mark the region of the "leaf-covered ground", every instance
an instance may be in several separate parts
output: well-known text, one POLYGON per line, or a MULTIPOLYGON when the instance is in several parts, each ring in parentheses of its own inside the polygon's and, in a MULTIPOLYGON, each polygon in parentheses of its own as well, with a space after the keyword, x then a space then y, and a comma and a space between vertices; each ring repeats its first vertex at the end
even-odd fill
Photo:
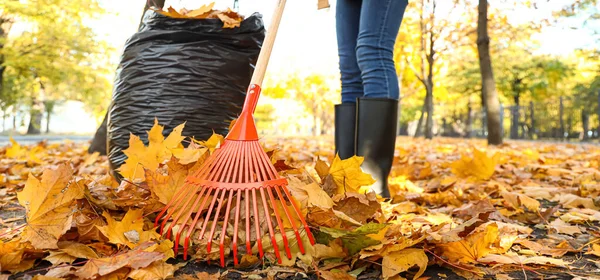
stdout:
MULTIPOLYGON (((488 148, 482 140, 438 139, 431 141, 399 137, 390 184, 395 195, 393 201, 385 201, 366 191, 373 179, 359 169, 362 158, 356 157, 344 161, 334 158, 331 138, 266 138, 263 143, 281 175, 288 179, 290 191, 303 212, 318 243, 311 247, 304 231, 300 234, 307 254, 300 254, 297 243, 292 243, 292 259, 285 258, 279 264, 271 251, 261 260, 245 251, 245 234, 239 231, 240 264, 234 267, 231 250, 226 250, 228 269, 220 269, 218 245, 207 252, 207 239, 194 239, 190 259, 183 261, 181 249, 175 257, 173 241, 159 235, 153 227, 153 219, 191 172, 197 169, 224 139, 216 134, 205 142, 181 136, 182 125, 165 139, 158 124, 148 133, 149 143, 145 144, 136 136, 131 136, 127 162, 118 170, 125 179, 119 183, 109 175, 106 157, 86 154, 86 145, 69 143, 22 146, 16 143, 0 149, 0 278, 10 275, 16 279, 152 279, 180 278, 185 279, 380 279, 543 279, 594 279, 600 275, 600 147, 589 145, 552 144, 517 142, 488 148), (180 143, 193 143, 185 148, 180 143)), ((232 242, 233 222, 229 220, 225 225, 227 232, 223 239, 228 247, 232 242)), ((286 234, 295 241, 290 223, 284 223, 286 234)), ((268 238, 263 238, 265 248, 272 248, 268 238)), ((261 228, 266 226, 264 219, 259 219, 261 228)), ((222 216, 217 225, 223 226, 222 216)))

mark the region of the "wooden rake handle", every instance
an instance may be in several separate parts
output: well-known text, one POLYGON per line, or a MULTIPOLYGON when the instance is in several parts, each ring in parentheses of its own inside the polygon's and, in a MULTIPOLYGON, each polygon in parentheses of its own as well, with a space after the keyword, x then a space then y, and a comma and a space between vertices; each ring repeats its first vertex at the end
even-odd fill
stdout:
POLYGON ((273 48, 275 40, 281 20, 286 2, 286 0, 278 0, 273 16, 259 55, 253 74, 246 98, 243 111, 248 111, 249 113, 253 113, 256 107, 260 95, 260 91, 265 75, 268 64, 273 48))

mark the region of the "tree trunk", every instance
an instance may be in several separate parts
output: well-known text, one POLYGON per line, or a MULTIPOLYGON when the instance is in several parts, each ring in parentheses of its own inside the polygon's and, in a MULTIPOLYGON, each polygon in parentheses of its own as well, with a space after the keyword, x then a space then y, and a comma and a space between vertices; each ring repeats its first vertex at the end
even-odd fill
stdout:
POLYGON ((535 120, 534 105, 532 101, 530 101, 530 106, 529 104, 530 112, 530 125, 531 123, 530 131, 530 138, 532 141, 535 137, 536 129, 535 124, 535 120))
POLYGON ((44 102, 44 107, 46 114, 47 120, 46 125, 46 129, 45 133, 49 133, 50 131, 50 124, 51 116, 53 112, 54 108, 56 104, 56 101, 52 100, 49 100, 44 102))
POLYGON ((422 134, 422 128, 421 130, 423 123, 424 115, 426 111, 426 101, 425 101, 421 111, 421 114, 418 121, 414 137, 417 138, 421 136, 422 134))
POLYGON ((432 84, 428 83, 429 85, 426 90, 426 100, 425 102, 427 114, 425 134, 425 138, 428 139, 432 139, 433 137, 433 91, 432 84))
POLYGON ((47 135, 50 131, 50 122, 51 112, 47 111, 46 113, 47 119, 45 132, 47 135))
POLYGON ((166 0, 147 0, 143 10, 142 17, 141 15, 140 21, 138 26, 138 30, 142 27, 143 23, 143 18, 146 11, 153 7, 161 9, 164 7, 165 1, 166 0))
POLYGON ((582 127, 583 131, 582 140, 586 141, 587 140, 589 139, 588 135, 589 127, 589 116, 584 109, 581 112, 582 123, 582 127))
MULTIPOLYGON (((598 90, 597 97, 597 102, 596 113, 599 120, 600 120, 600 90, 598 90)), ((599 137, 600 139, 600 123, 599 126, 597 128, 597 137, 599 137)))
POLYGON ((500 107, 497 93, 496 91, 491 59, 490 52, 490 39, 488 33, 488 4, 487 0, 479 0, 478 11, 478 20, 477 33, 478 37, 477 42, 478 52, 482 82, 482 95, 485 99, 485 104, 487 115, 487 123, 488 133, 487 138, 490 145, 501 145, 503 140, 502 138, 500 114, 500 107))
POLYGON ((41 102, 40 102, 35 99, 32 102, 30 113, 30 120, 27 131, 27 134, 36 135, 42 134, 41 133, 41 129, 42 123, 41 125, 43 115, 42 110, 42 106, 41 102))
POLYGON ((565 137, 565 132, 564 113, 564 109, 563 98, 564 97, 560 96, 559 101, 559 126, 560 124, 559 133, 560 133, 559 137, 560 139, 564 139, 565 137))
POLYGON ((473 134, 473 125, 472 127, 473 121, 473 110, 472 106, 471 99, 469 98, 466 123, 465 125, 466 127, 466 134, 465 134, 467 138, 472 138, 473 134))
POLYGON ((3 75, 4 73, 6 68, 4 64, 5 63, 5 59, 2 50, 4 46, 4 41, 5 43, 11 24, 9 23, 9 19, 1 17, 0 18, 0 93, 2 93, 3 89, 3 75))

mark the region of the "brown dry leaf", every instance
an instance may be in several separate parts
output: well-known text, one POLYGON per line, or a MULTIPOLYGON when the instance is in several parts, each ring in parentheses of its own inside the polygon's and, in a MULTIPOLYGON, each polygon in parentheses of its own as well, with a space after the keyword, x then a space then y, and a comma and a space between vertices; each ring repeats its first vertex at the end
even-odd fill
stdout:
POLYGON ((218 273, 210 274, 206 272, 197 272, 196 275, 197 279, 214 280, 219 280, 221 275, 218 273))
POLYGON ((344 250, 342 243, 340 239, 336 239, 329 242, 329 246, 321 244, 315 244, 314 247, 315 252, 313 257, 318 260, 333 258, 342 258, 347 255, 344 250))
POLYGON ((366 223, 369 218, 373 217, 374 214, 380 210, 381 210, 381 206, 373 192, 368 195, 355 193, 347 193, 343 195, 337 195, 334 209, 341 212, 362 224, 366 223))
POLYGON ((157 261, 146 267, 131 271, 126 277, 136 280, 148 280, 167 279, 173 277, 174 273, 181 265, 174 265, 165 263, 161 261, 157 261))
POLYGON ((363 172, 361 168, 361 165, 364 160, 363 157, 356 156, 343 160, 341 160, 337 154, 332 163, 329 171, 337 187, 336 194, 342 194, 346 192, 360 192, 361 187, 371 185, 376 182, 371 175, 363 172))
POLYGON ((509 205, 515 209, 519 209, 522 206, 524 206, 531 211, 539 211, 540 206, 540 202, 523 194, 522 194, 507 192, 506 191, 501 193, 501 195, 509 205))
POLYGON ((228 9, 225 13, 220 13, 217 15, 219 19, 224 23, 223 28, 231 28, 240 27, 241 23, 243 19, 240 15, 228 9))
POLYGON ((86 241, 97 240, 97 241, 106 240, 106 239, 97 227, 105 225, 104 221, 98 217, 95 213, 91 213, 88 215, 80 211, 75 214, 74 219, 79 237, 78 241, 82 242, 86 241))
POLYGON ((98 276, 104 276, 117 271, 125 267, 135 269, 143 268, 148 266, 156 261, 162 260, 164 256, 162 253, 156 252, 143 252, 144 246, 140 246, 140 248, 119 255, 98 259, 94 259, 87 262, 84 266, 79 268, 74 274, 78 277, 84 279, 94 278, 98 276))
POLYGON ((43 275, 35 275, 33 278, 33 280, 63 280, 64 278, 51 277, 43 275))
POLYGON ((345 271, 344 271, 337 269, 333 269, 329 271, 319 271, 319 275, 322 279, 327 280, 355 280, 356 278, 345 271))
POLYGON ((547 255, 554 257, 561 257, 567 253, 574 252, 578 251, 570 247, 567 242, 563 243, 565 247, 558 246, 555 248, 551 248, 545 245, 529 240, 521 240, 516 242, 540 254, 547 255))
POLYGON ((560 259, 556 259, 547 257, 540 256, 528 257, 520 256, 515 254, 509 255, 502 255, 490 254, 486 256, 478 259, 479 262, 484 263, 512 264, 524 265, 531 264, 546 265, 550 265, 562 267, 567 267, 568 263, 560 259))
POLYGON ((548 227, 557 231, 558 233, 571 235, 580 234, 582 233, 580 228, 577 226, 572 226, 566 223, 560 219, 555 219, 554 221, 550 223, 548 227))
POLYGON ((476 148, 473 148, 473 158, 467 155, 463 155, 460 159, 452 163, 452 172, 457 175, 463 177, 468 177, 472 176, 480 180, 487 180, 491 178, 495 171, 495 167, 498 160, 497 158, 497 154, 491 157, 489 157, 487 153, 476 148))
POLYGON ((100 231, 108 238, 110 243, 115 244, 122 244, 132 248, 136 247, 137 245, 151 240, 160 238, 160 235, 154 230, 143 231, 144 223, 142 208, 137 210, 129 210, 120 222, 115 221, 108 212, 104 212, 103 215, 107 221, 107 226, 97 226, 100 231))
POLYGON ((41 181, 30 175, 23 191, 17 194, 19 203, 25 207, 27 212, 27 225, 22 234, 23 242, 30 242, 35 248, 42 249, 50 249, 57 248, 57 241, 65 232, 71 228, 71 222, 73 217, 75 201, 84 197, 84 190, 77 184, 70 182, 73 172, 70 166, 66 164, 60 164, 57 169, 48 169, 43 172, 41 181))
POLYGON ((426 268, 429 261, 428 258, 423 249, 410 248, 399 251, 393 252, 383 257, 382 268, 383 272, 383 278, 388 279, 408 270, 415 266, 419 266, 419 270, 412 279, 417 279, 424 273, 426 268))
POLYGON ((322 181, 326 178, 329 173, 330 168, 328 164, 324 161, 323 161, 319 158, 318 157, 314 168, 317 173, 322 181))
POLYGON ((591 198, 583 198, 576 195, 567 193, 568 194, 557 194, 553 200, 555 201, 559 201, 559 203, 563 206, 567 208, 577 208, 582 207, 587 209, 600 210, 600 207, 597 206, 591 198))

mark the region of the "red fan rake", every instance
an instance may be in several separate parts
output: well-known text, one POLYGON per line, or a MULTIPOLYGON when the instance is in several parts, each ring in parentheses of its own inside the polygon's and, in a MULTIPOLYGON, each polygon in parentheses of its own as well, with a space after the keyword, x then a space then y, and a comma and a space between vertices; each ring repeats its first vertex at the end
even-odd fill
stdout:
POLYGON ((207 238, 207 252, 210 253, 215 232, 221 230, 219 245, 221 266, 225 266, 225 242, 228 224, 233 223, 232 245, 234 264, 238 265, 238 240, 244 240, 247 254, 252 254, 253 240, 256 244, 261 260, 264 255, 262 236, 268 234, 278 262, 282 263, 276 235, 280 233, 287 258, 293 257, 284 226, 285 221, 289 224, 295 235, 300 253, 306 253, 299 231, 305 230, 311 244, 314 244, 314 239, 302 214, 287 188, 287 180, 278 174, 269 157, 258 142, 258 135, 253 116, 259 97, 266 69, 286 1, 280 0, 273 17, 271 26, 263 44, 241 114, 220 148, 216 149, 199 170, 187 178, 185 183, 158 215, 155 221, 155 226, 159 226, 161 234, 166 233, 168 239, 175 233, 175 254, 177 254, 180 238, 184 233, 184 259, 187 259, 190 240, 195 230, 200 230, 198 239, 207 238), (241 226, 244 230, 246 236, 237 236, 241 226), (266 232, 262 232, 261 220, 266 222, 266 232), (232 203, 235 203, 235 210, 232 214, 232 203), (241 218, 245 220, 244 224, 240 225, 241 218), (256 240, 251 239, 253 231, 256 240), (276 219, 272 222, 272 214, 276 219), (218 221, 223 221, 220 227, 218 221))

